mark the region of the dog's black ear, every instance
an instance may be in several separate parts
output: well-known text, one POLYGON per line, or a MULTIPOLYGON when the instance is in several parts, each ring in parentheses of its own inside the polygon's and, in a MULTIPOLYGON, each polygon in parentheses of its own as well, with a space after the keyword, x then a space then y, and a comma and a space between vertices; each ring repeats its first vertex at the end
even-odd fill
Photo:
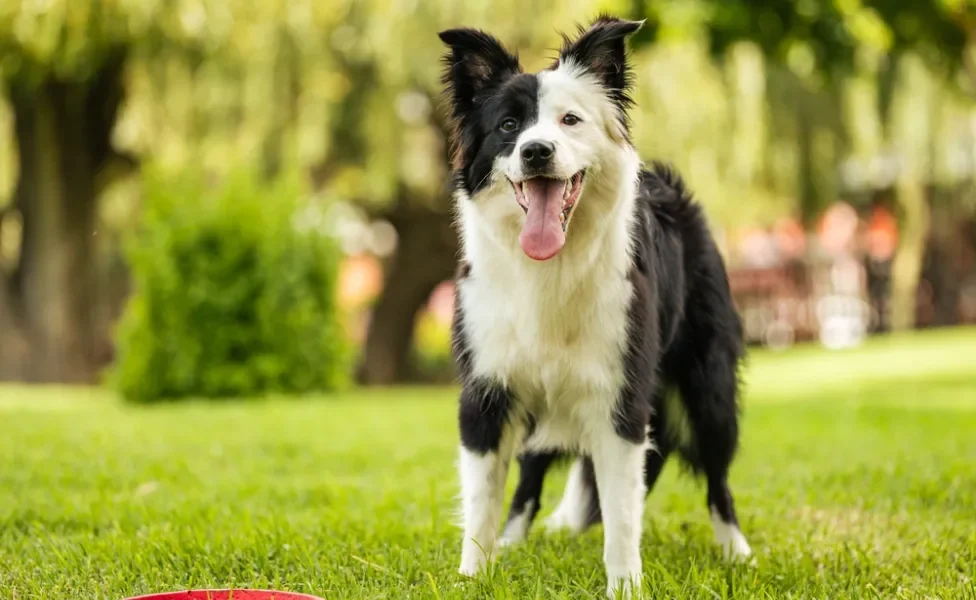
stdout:
POLYGON ((626 53, 626 39, 640 29, 645 21, 629 21, 606 15, 601 15, 595 19, 588 29, 580 28, 576 40, 571 40, 564 35, 564 43, 560 53, 560 61, 564 63, 570 62, 596 75, 602 84, 613 95, 619 93, 622 106, 629 103, 626 99, 626 91, 630 85, 630 71, 626 53))
POLYGON ((473 108, 475 97, 484 90, 496 85, 505 79, 520 72, 521 68, 517 56, 509 53, 497 39, 482 31, 466 28, 443 30, 437 35, 451 50, 444 56, 445 70, 442 82, 448 86, 452 96, 453 112, 456 117, 461 117, 473 108))

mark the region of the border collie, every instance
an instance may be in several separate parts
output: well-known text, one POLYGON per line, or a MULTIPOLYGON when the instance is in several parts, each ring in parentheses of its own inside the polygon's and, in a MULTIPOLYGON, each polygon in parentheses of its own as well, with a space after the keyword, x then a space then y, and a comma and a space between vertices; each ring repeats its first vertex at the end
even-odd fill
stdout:
POLYGON ((536 75, 523 72, 517 57, 486 32, 465 28, 442 31, 438 36, 449 47, 444 78, 454 120, 454 186, 462 249, 453 332, 454 355, 462 380, 459 414, 461 495, 464 533, 459 572, 472 577, 482 570, 499 545, 522 540, 538 510, 545 471, 561 452, 576 455, 563 499, 546 524, 576 532, 602 521, 608 593, 640 594, 641 565, 640 546, 644 499, 673 449, 707 484, 707 499, 716 539, 728 557, 747 557, 751 550, 739 529, 727 477, 738 441, 737 369, 743 356, 741 325, 731 297, 725 266, 700 210, 678 175, 660 163, 646 171, 629 139, 630 78, 625 40, 643 25, 603 15, 562 45, 557 62, 536 75), (512 457, 520 455, 520 480, 503 536, 499 536, 506 478, 512 457))

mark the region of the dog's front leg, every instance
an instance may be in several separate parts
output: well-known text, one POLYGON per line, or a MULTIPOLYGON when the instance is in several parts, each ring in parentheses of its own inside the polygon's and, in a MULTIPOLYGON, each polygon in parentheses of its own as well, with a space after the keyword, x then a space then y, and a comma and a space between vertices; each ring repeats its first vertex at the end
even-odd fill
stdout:
POLYGON ((604 526, 604 558, 608 581, 608 597, 634 598, 640 596, 642 565, 640 551, 644 497, 643 467, 647 445, 645 440, 638 442, 626 439, 616 432, 612 424, 608 423, 604 430, 596 432, 592 441, 592 452, 601 512, 604 526))
POLYGON ((484 381, 465 382, 460 401, 460 419, 461 447, 459 464, 464 534, 459 572, 467 576, 475 576, 494 555, 495 545, 502 514, 505 484, 515 445, 514 428, 510 421, 512 402, 510 393, 503 387, 484 381))

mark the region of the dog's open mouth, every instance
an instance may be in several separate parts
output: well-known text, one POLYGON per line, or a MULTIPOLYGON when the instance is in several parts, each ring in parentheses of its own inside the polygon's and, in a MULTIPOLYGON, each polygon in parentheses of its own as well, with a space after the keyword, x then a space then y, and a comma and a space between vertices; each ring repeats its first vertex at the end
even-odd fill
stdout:
POLYGON ((515 192, 516 200, 526 213, 526 218, 520 237, 520 242, 525 253, 534 260, 547 260, 557 254, 564 244, 566 230, 580 196, 585 172, 581 170, 567 180, 543 177, 537 177, 518 182, 512 182, 515 192))

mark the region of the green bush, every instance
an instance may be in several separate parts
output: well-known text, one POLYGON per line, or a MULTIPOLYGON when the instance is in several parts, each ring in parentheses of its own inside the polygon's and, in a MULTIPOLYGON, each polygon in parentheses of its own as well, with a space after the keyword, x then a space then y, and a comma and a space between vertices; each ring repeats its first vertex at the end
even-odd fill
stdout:
POLYGON ((207 185, 201 175, 181 173, 177 179, 151 172, 146 174, 142 226, 131 238, 125 249, 135 286, 116 334, 117 359, 109 375, 112 386, 128 399, 144 402, 193 396, 224 397, 334 390, 346 378, 347 354, 335 301, 339 255, 335 242, 318 231, 298 231, 293 218, 299 209, 300 186, 287 179, 267 186, 245 171, 233 174, 216 187, 207 185))

